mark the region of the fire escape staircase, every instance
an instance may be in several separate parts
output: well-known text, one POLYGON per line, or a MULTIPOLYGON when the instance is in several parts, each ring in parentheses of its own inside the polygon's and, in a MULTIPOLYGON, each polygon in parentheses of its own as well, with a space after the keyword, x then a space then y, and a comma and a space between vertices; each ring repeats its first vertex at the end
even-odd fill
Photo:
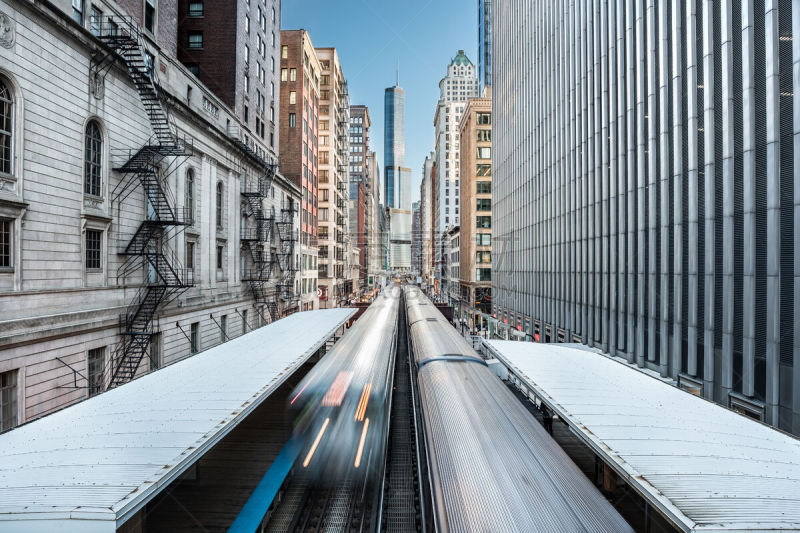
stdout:
POLYGON ((117 60, 121 59, 138 94, 154 133, 142 147, 118 152, 124 163, 115 168, 123 177, 114 191, 114 199, 120 206, 127 197, 140 187, 144 193, 147 214, 128 243, 118 252, 126 258, 118 273, 121 277, 146 271, 147 280, 120 319, 120 328, 123 339, 117 346, 110 361, 111 368, 110 389, 133 379, 150 347, 150 341, 159 307, 171 300, 193 285, 193 280, 173 251, 166 246, 167 241, 192 222, 191 210, 178 208, 167 184, 167 178, 192 151, 191 139, 179 139, 169 108, 167 95, 161 89, 149 55, 145 55, 145 49, 138 25, 131 17, 106 17, 101 22, 99 40, 103 45, 93 57, 91 64, 92 73, 100 80, 117 60))
POLYGON ((280 220, 276 223, 280 242, 279 265, 283 275, 277 286, 279 297, 284 302, 286 311, 297 310, 300 296, 295 293, 295 279, 297 271, 297 265, 294 258, 294 250, 297 237, 294 227, 294 217, 297 212, 296 203, 290 200, 282 206, 280 220))

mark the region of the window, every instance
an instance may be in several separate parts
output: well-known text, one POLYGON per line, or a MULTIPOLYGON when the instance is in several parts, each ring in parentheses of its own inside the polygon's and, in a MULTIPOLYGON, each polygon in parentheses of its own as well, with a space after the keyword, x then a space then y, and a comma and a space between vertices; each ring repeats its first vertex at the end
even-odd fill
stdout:
POLYGON ((190 64, 186 66, 188 67, 189 72, 195 76, 199 76, 199 65, 195 64, 190 64))
POLYGON ((491 216, 477 216, 476 219, 476 223, 478 228, 491 228, 491 216))
POLYGON ((296 91, 290 91, 289 96, 289 104, 296 104, 296 91))
POLYGON ((0 373, 0 433, 14 428, 18 424, 17 405, 17 371, 14 370, 0 373))
POLYGON ((223 194, 224 190, 223 185, 221 182, 217 184, 216 195, 216 225, 219 230, 223 227, 223 204, 224 206, 223 194))
POLYGON ((320 208, 319 211, 319 220, 322 221, 328 221, 328 208, 320 208))
POLYGON ((478 263, 482 263, 487 264, 491 263, 491 252, 487 251, 479 251, 477 252, 476 253, 476 262, 478 263))
POLYGON ((476 236, 476 246, 491 246, 491 233, 478 233, 476 236))
POLYGON ((288 81, 288 71, 286 68, 282 68, 281 71, 281 81, 284 82, 288 81))
POLYGON ((203 33, 200 31, 188 31, 188 49, 203 49, 203 33))
POLYGON ((491 159, 491 147, 478 147, 477 150, 477 158, 480 159, 491 159))
POLYGON ((244 54, 244 61, 245 65, 249 64, 249 47, 248 45, 244 45, 244 50, 243 48, 244 54))
POLYGON ((84 4, 83 0, 72 0, 72 12, 73 18, 78 24, 83 25, 84 19, 83 20, 84 14, 84 4))
POLYGON ((14 221, 11 219, 0 219, 0 272, 13 270, 13 229, 14 221))
POLYGON ((242 329, 243 333, 247 333, 248 329, 248 310, 243 310, 242 313, 242 329))
POLYGON ((156 0, 145 0, 145 4, 144 21, 145 29, 151 33, 155 33, 156 11, 156 0))
POLYGON ((290 81, 296 81, 297 71, 297 69, 295 68, 291 68, 290 71, 290 81))
POLYGON ((475 208, 479 211, 491 211, 491 199, 477 199, 476 202, 477 207, 475 208))
POLYGON ((194 198, 194 187, 195 185, 194 170, 190 168, 187 170, 185 186, 185 197, 184 201, 185 205, 186 213, 188 220, 193 222, 194 198))
POLYGON ((11 91, 9 87, 4 80, 0 77, 0 173, 5 174, 12 174, 13 170, 13 155, 12 151, 13 147, 13 117, 14 103, 11 91))
POLYGON ((477 113, 477 121, 476 119, 477 124, 484 125, 490 125, 491 123, 491 113, 477 113))
POLYGON ((220 342, 223 343, 227 340, 227 315, 223 315, 220 319, 220 331, 221 335, 220 336, 220 342))
POLYGON ((190 271, 194 269, 195 245, 195 243, 187 240, 186 245, 186 255, 185 259, 186 267, 190 271))
POLYGON ((221 270, 223 267, 224 245, 217 245, 216 250, 216 268, 221 270))
POLYGON ((96 6, 92 5, 90 11, 90 29, 91 33, 95 36, 100 36, 101 32, 102 18, 102 11, 97 8, 96 6))
POLYGON ((491 181, 477 181, 476 184, 476 194, 491 194, 491 181))
POLYGON ((98 123, 92 119, 87 125, 85 133, 85 150, 84 173, 85 186, 84 190, 85 194, 98 197, 102 194, 101 186, 102 182, 102 135, 98 123))
MULTIPOLYGON (((204 14, 204 4, 203 0, 189 0, 188 13, 190 17, 202 17, 204 14)), ((246 17, 246 30, 249 34, 249 17, 246 17)))
POLYGON ((477 275, 477 281, 491 281, 491 268, 478 268, 476 273, 477 275))
POLYGON ((281 48, 281 58, 286 59, 288 58, 288 47, 287 45, 283 45, 281 48))
POLYGON ((90 397, 98 394, 102 392, 104 387, 105 346, 88 350, 87 372, 88 386, 88 393, 90 397))
POLYGON ((296 126, 296 114, 294 113, 289 113, 289 127, 291 128, 295 128, 296 126))
POLYGON ((162 353, 161 344, 162 334, 159 332, 151 334, 149 347, 150 365, 150 370, 156 370, 162 367, 162 353))
POLYGON ((98 271, 102 269, 102 256, 101 252, 102 246, 102 231, 96 230, 86 230, 85 235, 86 244, 85 255, 85 268, 88 270, 98 271))
POLYGON ((193 322, 190 327, 190 353, 193 354, 197 353, 199 350, 199 322, 193 322))
POLYGON ((477 141, 480 142, 491 142, 491 130, 487 129, 480 129, 478 130, 477 131, 477 141))

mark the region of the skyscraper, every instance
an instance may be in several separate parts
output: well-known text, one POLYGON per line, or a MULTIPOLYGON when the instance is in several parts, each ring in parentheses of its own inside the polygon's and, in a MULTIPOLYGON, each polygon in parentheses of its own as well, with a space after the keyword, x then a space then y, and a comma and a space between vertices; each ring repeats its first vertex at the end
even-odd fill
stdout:
POLYGON ((796 179, 800 161, 797 146, 800 80, 792 74, 793 57, 797 58, 797 25, 792 25, 792 3, 726 10, 717 3, 675 4, 679 9, 632 13, 619 3, 593 19, 594 3, 559 1, 547 4, 494 0, 493 15, 496 55, 493 92, 493 305, 497 320, 545 340, 579 341, 674 379, 680 387, 800 435, 800 231, 797 221, 800 192, 796 179), (521 38, 519 20, 533 21, 534 31, 574 37, 545 41, 521 38), (599 33, 609 32, 592 54, 602 61, 576 60, 599 33), (647 26, 649 45, 640 37, 647 26))
POLYGON ((492 43, 491 20, 491 8, 492 0, 478 0, 478 75, 481 88, 492 85, 492 43))
POLYGON ((411 266, 411 212, 410 189, 410 169, 403 166, 405 153, 404 136, 404 91, 398 84, 385 90, 384 141, 384 164, 385 168, 384 201, 389 211, 390 234, 389 239, 389 267, 396 270, 408 270, 411 266))

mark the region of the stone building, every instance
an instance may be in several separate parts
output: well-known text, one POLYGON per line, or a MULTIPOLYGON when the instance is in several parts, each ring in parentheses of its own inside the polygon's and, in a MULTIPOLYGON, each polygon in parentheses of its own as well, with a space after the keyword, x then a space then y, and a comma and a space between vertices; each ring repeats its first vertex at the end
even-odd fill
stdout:
POLYGON ((167 1, 137 4, 132 12, 121 11, 117 3, 96 2, 48 3, 3 0, 0 9, 0 141, 0 430, 5 430, 189 356, 277 318, 295 308, 293 264, 299 190, 276 170, 276 153, 174 57, 177 5, 167 1))
POLYGON ((350 173, 349 196, 349 225, 351 233, 351 240, 358 249, 359 253, 359 274, 362 284, 366 284, 369 267, 369 249, 371 244, 373 199, 372 194, 374 176, 371 172, 369 154, 371 120, 368 107, 363 105, 350 105, 350 151, 349 166, 350 173))
POLYGON ((492 237, 491 220, 492 215, 491 174, 491 86, 485 86, 483 98, 469 98, 460 121, 460 174, 461 178, 460 197, 461 210, 460 239, 460 296, 466 318, 473 325, 481 321, 480 314, 491 314, 491 274, 492 262, 491 241, 492 237))
POLYGON ((320 83, 319 150, 319 213, 318 222, 319 252, 318 277, 322 295, 319 307, 325 308, 336 307, 349 295, 346 266, 349 261, 348 197, 349 169, 349 99, 345 77, 335 48, 317 48, 316 52, 322 69, 320 83))

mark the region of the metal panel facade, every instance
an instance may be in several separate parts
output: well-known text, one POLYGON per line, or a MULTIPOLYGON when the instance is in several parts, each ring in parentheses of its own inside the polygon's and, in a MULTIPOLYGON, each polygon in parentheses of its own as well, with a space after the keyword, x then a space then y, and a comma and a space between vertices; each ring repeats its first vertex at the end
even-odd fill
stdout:
POLYGON ((800 30, 799 6, 791 0, 559 0, 544 3, 520 0, 497 0, 492 3, 494 158, 493 299, 497 321, 546 342, 579 337, 581 341, 677 380, 698 384, 704 397, 748 411, 785 430, 800 433, 800 189, 800 52, 795 40, 800 30))

